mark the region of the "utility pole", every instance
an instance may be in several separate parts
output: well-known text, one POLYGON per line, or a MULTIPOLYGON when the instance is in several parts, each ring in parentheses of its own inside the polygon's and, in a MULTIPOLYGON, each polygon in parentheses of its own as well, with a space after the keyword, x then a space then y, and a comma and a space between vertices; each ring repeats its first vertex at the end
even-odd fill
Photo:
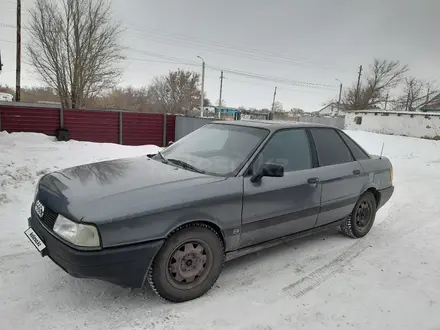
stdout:
POLYGON ((201 99, 200 112, 200 116, 203 117, 204 109, 204 88, 205 70, 205 62, 203 58, 199 56, 197 56, 198 58, 202 60, 202 74, 201 91, 201 99))
POLYGON ((18 102, 20 101, 21 79, 21 0, 17 0, 17 26, 16 47, 16 92, 15 101, 18 102))
POLYGON ((360 88, 360 81, 362 73, 363 68, 362 65, 360 65, 358 75, 358 79, 357 84, 356 93, 355 97, 356 105, 358 105, 359 94, 360 88))
POLYGON ((389 93, 387 93, 385 101, 384 110, 388 109, 387 108, 388 101, 389 97, 389 93))
POLYGON ((222 96, 223 80, 224 78, 223 71, 221 71, 220 82, 220 86, 219 101, 219 107, 222 106, 222 96))
POLYGON ((409 109, 410 95, 410 91, 408 91, 407 99, 405 109, 405 111, 408 111, 409 109))
POLYGON ((337 106, 338 104, 338 110, 337 110, 339 114, 341 101, 342 94, 342 90, 343 86, 342 82, 338 79, 335 80, 339 81, 340 84, 339 89, 339 94, 338 101, 337 106))
POLYGON ((2 72, 3 62, 2 64, 1 53, 0 51, 0 73, 2 72))
POLYGON ((274 118, 274 111, 275 101, 276 97, 277 87, 275 87, 273 96, 272 109, 271 108, 272 116, 272 121, 274 118))

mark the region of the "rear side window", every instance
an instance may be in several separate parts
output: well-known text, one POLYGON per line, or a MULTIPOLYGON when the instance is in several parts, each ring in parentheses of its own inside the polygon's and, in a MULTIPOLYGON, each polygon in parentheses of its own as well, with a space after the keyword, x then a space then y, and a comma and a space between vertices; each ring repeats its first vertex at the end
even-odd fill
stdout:
POLYGON ((342 139, 336 131, 332 129, 322 128, 312 128, 311 131, 315 144, 319 162, 320 166, 326 166, 350 162, 354 161, 348 148, 342 139))
POLYGON ((341 132, 339 132, 339 134, 350 149, 356 160, 362 160, 371 158, 349 137, 345 134, 341 132))

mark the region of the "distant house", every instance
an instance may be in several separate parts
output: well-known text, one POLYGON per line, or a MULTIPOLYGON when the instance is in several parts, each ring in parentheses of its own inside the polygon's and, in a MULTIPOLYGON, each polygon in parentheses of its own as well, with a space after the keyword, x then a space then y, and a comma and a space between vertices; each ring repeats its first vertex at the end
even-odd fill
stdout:
POLYGON ((0 101, 7 102, 12 102, 13 100, 13 95, 10 94, 5 92, 0 92, 0 101))
POLYGON ((213 107, 215 111, 215 118, 220 118, 226 120, 239 120, 241 111, 239 109, 226 107, 218 106, 213 106, 213 107))
POLYGON ((242 110, 241 113, 241 119, 246 120, 252 119, 257 120, 267 120, 271 117, 270 116, 269 112, 256 111, 248 110, 242 110))
POLYGON ((436 102, 434 103, 433 103, 426 105, 420 109, 423 112, 440 112, 440 102, 436 102))

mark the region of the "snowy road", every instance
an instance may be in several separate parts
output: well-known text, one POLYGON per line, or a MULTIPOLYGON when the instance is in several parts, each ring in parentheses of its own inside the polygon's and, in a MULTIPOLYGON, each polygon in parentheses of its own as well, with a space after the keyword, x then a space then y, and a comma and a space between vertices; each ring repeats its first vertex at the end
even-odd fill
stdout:
POLYGON ((215 287, 205 297, 183 304, 169 304, 161 301, 149 290, 129 290, 99 281, 75 279, 66 274, 47 258, 41 258, 23 234, 26 224, 36 179, 48 171, 96 160, 132 156, 156 151, 154 146, 135 147, 75 142, 53 142, 51 138, 36 134, 8 134, 0 132, 0 329, 265 329, 440 329, 440 142, 360 132, 347 132, 372 153, 380 153, 381 145, 385 141, 385 153, 393 162, 396 191, 390 202, 378 213, 375 225, 368 236, 360 240, 348 239, 335 231, 308 238, 235 260, 227 264, 215 287))

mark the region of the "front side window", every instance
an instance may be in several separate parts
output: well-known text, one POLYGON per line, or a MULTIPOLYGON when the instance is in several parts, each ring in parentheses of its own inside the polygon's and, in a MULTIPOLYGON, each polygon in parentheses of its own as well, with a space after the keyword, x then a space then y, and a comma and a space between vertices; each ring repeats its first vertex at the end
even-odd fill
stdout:
POLYGON ((322 128, 312 128, 311 131, 313 139, 315 144, 318 156, 319 166, 326 166, 345 163, 354 161, 348 148, 339 135, 334 129, 322 128))
POLYGON ((257 158, 252 168, 253 172, 257 171, 263 164, 268 163, 281 165, 284 167, 284 171, 287 172, 309 169, 313 167, 311 156, 309 140, 306 131, 303 129, 291 129, 277 132, 271 137, 257 158))
MULTIPOLYGON (((171 163, 179 165, 183 162, 190 165, 193 169, 207 174, 223 176, 228 176, 235 175, 269 133, 266 129, 251 127, 222 124, 208 124, 187 135, 173 144, 161 153, 171 163)), ((160 160, 160 156, 155 156, 155 159, 160 160)))

